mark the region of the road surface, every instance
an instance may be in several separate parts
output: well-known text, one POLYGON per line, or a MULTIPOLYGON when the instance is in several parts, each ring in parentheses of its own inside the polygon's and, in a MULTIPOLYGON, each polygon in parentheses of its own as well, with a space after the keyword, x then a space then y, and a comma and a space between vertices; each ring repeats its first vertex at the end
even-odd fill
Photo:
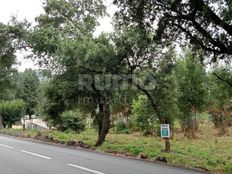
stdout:
POLYGON ((171 167, 164 165, 159 164, 127 159, 94 152, 88 152, 69 148, 61 147, 28 141, 0 135, 0 173, 3 174, 201 174, 203 173, 177 168, 171 167))

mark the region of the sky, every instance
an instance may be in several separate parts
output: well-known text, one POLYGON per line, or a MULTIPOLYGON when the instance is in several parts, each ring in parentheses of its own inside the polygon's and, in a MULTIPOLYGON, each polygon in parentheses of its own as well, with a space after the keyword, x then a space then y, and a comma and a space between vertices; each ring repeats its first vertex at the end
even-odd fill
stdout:
MULTIPOLYGON (((0 22, 1 22, 6 24, 11 18, 11 16, 17 16, 17 18, 22 20, 26 18, 28 21, 33 22, 35 17, 39 15, 43 12, 42 5, 43 0, 0 0, 0 22)), ((99 19, 100 24, 101 25, 96 28, 95 35, 97 35, 102 32, 111 32, 113 31, 113 27, 111 23, 112 19, 111 21, 113 15, 116 10, 116 7, 112 4, 112 0, 105 0, 105 4, 107 5, 107 9, 108 15, 109 13, 111 17, 106 17, 102 19, 99 19)), ((39 69, 38 68, 34 62, 24 58, 25 53, 21 52, 17 52, 17 62, 20 64, 16 65, 16 67, 19 71, 23 71, 27 68, 39 69)))

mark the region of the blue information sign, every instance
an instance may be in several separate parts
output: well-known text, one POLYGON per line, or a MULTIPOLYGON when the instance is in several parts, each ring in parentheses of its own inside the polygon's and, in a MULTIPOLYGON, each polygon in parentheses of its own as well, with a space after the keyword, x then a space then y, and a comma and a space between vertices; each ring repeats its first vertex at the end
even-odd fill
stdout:
POLYGON ((170 125, 168 124, 161 124, 161 137, 164 138, 170 138, 170 125))

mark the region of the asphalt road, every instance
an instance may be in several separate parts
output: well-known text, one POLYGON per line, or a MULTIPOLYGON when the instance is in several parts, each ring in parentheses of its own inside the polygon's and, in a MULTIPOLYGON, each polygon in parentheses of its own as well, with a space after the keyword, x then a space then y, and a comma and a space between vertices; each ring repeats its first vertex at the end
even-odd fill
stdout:
POLYGON ((0 174, 200 174, 202 173, 189 170, 181 169, 159 164, 127 159, 94 152, 90 152, 78 150, 33 142, 0 135, 0 174))

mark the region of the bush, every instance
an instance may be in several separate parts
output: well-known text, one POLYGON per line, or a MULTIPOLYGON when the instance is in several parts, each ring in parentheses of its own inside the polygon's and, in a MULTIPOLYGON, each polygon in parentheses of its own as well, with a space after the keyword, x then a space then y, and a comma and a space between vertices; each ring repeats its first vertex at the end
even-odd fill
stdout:
POLYGON ((211 106, 210 113, 211 118, 215 126, 215 127, 219 129, 218 135, 222 136, 222 135, 226 134, 227 130, 228 132, 227 127, 230 126, 231 126, 231 117, 229 108, 226 108, 224 105, 223 108, 216 108, 215 106, 211 106))
POLYGON ((25 103, 21 100, 14 100, 10 101, 6 101, 0 102, 0 115, 2 120, 1 120, 4 127, 4 129, 7 125, 9 129, 10 127, 11 129, 12 124, 16 123, 15 122, 20 120, 23 115, 25 108, 25 103))
POLYGON ((129 134, 130 133, 129 126, 128 124, 122 121, 120 121, 116 123, 116 133, 121 134, 129 134))
POLYGON ((79 111, 66 111, 61 114, 61 122, 58 127, 58 130, 63 131, 73 131, 77 133, 79 133, 85 130, 85 119, 84 119, 79 111))
POLYGON ((138 130, 143 131, 144 135, 148 135, 153 133, 154 131, 154 127, 156 122, 154 114, 154 112, 152 109, 148 100, 145 96, 139 96, 138 100, 134 100, 132 106, 132 121, 134 128, 138 130))

